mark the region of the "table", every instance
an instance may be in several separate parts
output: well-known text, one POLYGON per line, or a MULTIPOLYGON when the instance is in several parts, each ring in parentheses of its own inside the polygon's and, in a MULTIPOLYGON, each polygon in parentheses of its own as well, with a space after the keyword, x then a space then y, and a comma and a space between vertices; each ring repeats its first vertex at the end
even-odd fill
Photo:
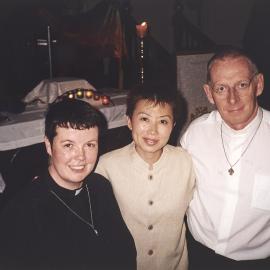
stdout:
MULTIPOLYGON (((44 140, 44 114, 47 108, 46 104, 27 105, 25 112, 18 114, 8 114, 9 121, 4 122, 0 123, 0 151, 4 151, 23 147, 43 142, 44 140)), ((126 119, 126 93, 122 92, 114 93, 108 93, 114 103, 109 105, 99 107, 100 111, 103 112, 108 122, 108 128, 111 129, 118 127, 124 126, 127 124, 126 119)))

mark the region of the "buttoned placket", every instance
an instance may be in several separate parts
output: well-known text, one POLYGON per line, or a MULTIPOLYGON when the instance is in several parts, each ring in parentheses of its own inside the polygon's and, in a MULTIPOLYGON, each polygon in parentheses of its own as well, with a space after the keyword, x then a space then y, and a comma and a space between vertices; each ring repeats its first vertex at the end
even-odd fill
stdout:
MULTIPOLYGON (((154 171, 150 169, 148 175, 148 181, 149 181, 148 185, 155 184, 154 182, 153 184, 154 179, 153 172, 154 171)), ((152 233, 154 228, 153 224, 150 223, 147 227, 147 230, 150 232, 148 233, 152 233)), ((154 202, 153 199, 150 198, 148 201, 148 207, 152 207, 154 206, 154 202)), ((153 248, 149 248, 147 254, 149 255, 147 256, 152 256, 154 254, 154 250, 153 248)), ((151 209, 150 210, 151 212, 151 209)))

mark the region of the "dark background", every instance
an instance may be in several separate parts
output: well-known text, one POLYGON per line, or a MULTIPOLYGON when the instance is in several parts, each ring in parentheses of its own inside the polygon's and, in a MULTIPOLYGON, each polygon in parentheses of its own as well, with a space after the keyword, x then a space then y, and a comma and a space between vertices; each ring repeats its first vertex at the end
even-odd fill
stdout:
MULTIPOLYGON (((269 83, 270 79, 270 39, 269 35, 270 19, 270 1, 266 0, 135 0, 129 1, 99 0, 0 0, 0 112, 6 110, 18 112, 24 108, 19 101, 41 81, 49 77, 48 47, 37 46, 37 39, 47 39, 47 26, 50 26, 52 39, 57 41, 52 47, 53 77, 79 77, 87 80, 98 89, 107 88, 119 88, 119 78, 120 62, 124 72, 122 88, 127 89, 139 80, 138 67, 138 39, 136 35, 135 25, 145 20, 149 23, 149 30, 145 40, 145 78, 150 79, 163 79, 176 84, 176 55, 183 53, 210 52, 216 47, 226 44, 236 45, 244 48, 250 52, 257 61, 261 70, 265 76, 265 90, 259 101, 264 108, 270 109, 269 83), (125 43, 121 43, 123 39, 115 39, 114 32, 115 28, 120 26, 125 43), (115 47, 123 49, 120 57, 115 54, 115 47), (102 28, 109 15, 113 21, 102 28), (105 43, 104 37, 111 37, 105 43), (120 25, 116 15, 120 16, 120 25)), ((7 184, 6 194, 0 196, 0 203, 13 195, 18 191, 43 168, 47 168, 47 157, 43 144, 39 144, 28 147, 6 151, 0 151, 0 170, 7 184)), ((102 139, 100 154, 108 151, 123 146, 132 140, 127 126, 109 131, 102 139)), ((171 143, 175 145, 178 129, 173 134, 171 143)))
POLYGON ((149 23, 149 30, 145 42, 145 59, 146 77, 150 79, 159 78, 175 82, 176 78, 175 58, 177 54, 184 52, 205 51, 212 49, 211 44, 219 45, 230 44, 245 48, 254 56, 265 75, 266 81, 266 88, 259 102, 266 108, 270 109, 269 80, 270 76, 269 51, 270 1, 265 0, 146 0, 0 0, 0 57, 1 61, 0 70, 0 101, 20 99, 42 80, 49 77, 48 47, 37 46, 37 39, 47 39, 47 26, 50 26, 52 39, 57 41, 52 47, 53 77, 78 77, 86 79, 98 89, 106 87, 119 88, 119 58, 115 57, 113 45, 110 41, 101 43, 96 37, 100 33, 113 39, 113 32, 117 24, 116 17, 119 13, 125 43, 126 53, 122 53, 121 62, 124 74, 122 87, 127 89, 138 80, 138 39, 136 35, 135 25, 145 20, 149 23), (197 48, 184 43, 186 38, 191 36, 197 43, 197 48), (114 24, 107 24, 105 31, 102 27, 108 16, 109 9, 111 18, 114 24), (196 28, 196 34, 192 33, 190 25, 196 28))

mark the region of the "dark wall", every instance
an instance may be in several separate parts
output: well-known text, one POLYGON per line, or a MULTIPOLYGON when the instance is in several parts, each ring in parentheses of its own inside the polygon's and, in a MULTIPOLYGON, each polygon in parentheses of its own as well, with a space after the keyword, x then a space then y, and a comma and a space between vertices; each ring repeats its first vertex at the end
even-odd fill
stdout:
POLYGON ((249 22, 247 26, 243 42, 243 46, 250 52, 257 61, 260 69, 264 73, 265 79, 265 87, 264 91, 262 95, 259 99, 260 104, 266 109, 270 110, 270 48, 270 37, 269 33, 270 21, 270 2, 267 0, 255 0, 254 3, 254 7, 251 14, 249 22))

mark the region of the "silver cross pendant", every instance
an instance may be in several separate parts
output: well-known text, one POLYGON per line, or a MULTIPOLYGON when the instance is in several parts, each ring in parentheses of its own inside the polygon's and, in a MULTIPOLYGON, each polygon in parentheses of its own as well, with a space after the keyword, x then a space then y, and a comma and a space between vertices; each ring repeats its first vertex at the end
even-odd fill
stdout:
POLYGON ((234 174, 234 170, 231 168, 228 170, 229 174, 229 175, 233 175, 234 174))

